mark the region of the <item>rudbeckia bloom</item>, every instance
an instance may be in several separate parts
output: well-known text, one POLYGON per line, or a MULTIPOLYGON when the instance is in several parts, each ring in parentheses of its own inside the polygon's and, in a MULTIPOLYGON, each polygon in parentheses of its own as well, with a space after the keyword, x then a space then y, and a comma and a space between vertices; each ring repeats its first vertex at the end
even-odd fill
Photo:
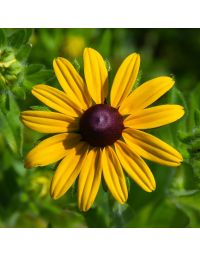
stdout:
POLYGON ((178 105, 165 105, 148 107, 175 85, 171 77, 159 77, 146 82, 131 92, 137 77, 140 63, 140 56, 135 53, 128 56, 123 62, 119 68, 114 79, 110 93, 108 88, 108 72, 102 56, 95 49, 85 48, 83 57, 85 82, 70 62, 63 58, 56 58, 53 63, 54 70, 58 80, 64 92, 47 85, 37 85, 33 87, 32 92, 34 96, 55 111, 22 111, 21 119, 26 126, 41 133, 59 133, 42 141, 27 154, 25 162, 25 167, 29 168, 37 166, 44 166, 61 160, 52 179, 50 191, 52 198, 58 199, 68 190, 78 177, 78 205, 81 211, 86 211, 92 206, 100 186, 102 175, 110 192, 116 200, 122 204, 127 200, 128 196, 125 174, 129 175, 141 188, 148 192, 155 190, 156 184, 153 174, 143 159, 147 159, 168 166, 178 166, 183 161, 181 154, 169 145, 152 135, 141 130, 159 127, 175 121, 182 117, 184 113, 183 107, 178 105))

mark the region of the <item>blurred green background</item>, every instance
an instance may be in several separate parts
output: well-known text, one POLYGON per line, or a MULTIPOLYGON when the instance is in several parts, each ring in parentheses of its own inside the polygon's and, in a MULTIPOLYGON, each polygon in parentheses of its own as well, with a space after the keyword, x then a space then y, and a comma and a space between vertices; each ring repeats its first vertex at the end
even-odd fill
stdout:
POLYGON ((195 29, 0 29, 0 163, 0 227, 200 227, 200 73, 199 69, 200 49, 200 29, 195 29), (177 168, 164 167, 147 161, 155 176, 157 183, 157 190, 151 194, 142 191, 132 180, 127 179, 130 189, 128 202, 124 205, 118 205, 102 185, 92 209, 86 213, 82 213, 78 210, 76 202, 76 184, 58 202, 51 199, 49 193, 50 180, 57 165, 26 170, 23 166, 23 159, 26 154, 38 141, 43 136, 22 126, 19 120, 20 111, 27 109, 42 109, 41 105, 30 93, 32 86, 41 83, 47 84, 59 87, 52 69, 52 62, 55 57, 60 56, 68 58, 81 73, 83 72, 82 55, 84 47, 92 47, 98 50, 106 60, 111 82, 119 65, 129 53, 136 52, 141 54, 141 67, 136 86, 149 79, 163 75, 175 77, 176 86, 156 103, 175 103, 183 105, 187 111, 183 119, 176 123, 157 129, 149 131, 173 146, 183 154, 184 160, 183 164, 177 168))

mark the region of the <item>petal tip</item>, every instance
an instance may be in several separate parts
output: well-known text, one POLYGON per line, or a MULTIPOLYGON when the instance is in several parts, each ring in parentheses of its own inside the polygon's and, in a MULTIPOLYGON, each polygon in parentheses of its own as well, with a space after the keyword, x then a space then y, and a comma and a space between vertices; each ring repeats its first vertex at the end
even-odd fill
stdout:
POLYGON ((68 60, 62 57, 56 57, 54 60, 56 63, 64 61, 68 61, 68 60))
POLYGON ((36 84, 38 85, 34 85, 32 88, 31 92, 34 96, 34 93, 38 91, 41 87, 42 86, 46 86, 42 84, 36 84))
POLYGON ((146 192, 151 193, 154 191, 155 191, 156 188, 152 187, 151 186, 151 190, 150 188, 147 190, 145 190, 146 192))
MULTIPOLYGON (((136 58, 135 62, 137 66, 138 69, 139 69, 140 64, 141 60, 140 54, 138 53, 134 53, 136 54, 136 58)), ((139 71, 140 70, 138 70, 138 71, 139 71)))
POLYGON ((184 161, 183 157, 181 153, 177 151, 177 155, 178 161, 177 163, 179 163, 179 165, 184 161))
POLYGON ((139 62, 141 58, 139 53, 135 53, 137 57, 137 59, 139 62))
POLYGON ((180 155, 179 159, 177 163, 177 167, 181 165, 182 164, 184 160, 181 154, 180 155))
POLYGON ((184 107, 181 107, 182 113, 183 114, 182 117, 185 113, 185 111, 184 107))
POLYGON ((169 77, 172 83, 174 84, 175 82, 175 77, 169 77))
POLYGON ((54 192, 50 192, 50 195, 53 200, 55 200, 59 199, 59 196, 56 196, 54 192))
POLYGON ((30 169, 30 168, 44 166, 39 162, 35 162, 37 161, 33 162, 35 161, 31 159, 31 155, 29 155, 30 152, 31 154, 31 150, 28 154, 25 159, 24 166, 25 168, 30 169))
POLYGON ((179 111, 179 118, 178 119, 182 118, 185 114, 185 110, 183 106, 179 105, 178 106, 177 110, 179 111))
POLYGON ((175 83, 175 78, 174 77, 166 76, 160 76, 162 77, 158 77, 154 79, 162 79, 163 83, 165 83, 165 86, 169 87, 169 89, 171 89, 175 83))
POLYGON ((151 191, 149 192, 152 192, 156 190, 156 183, 152 183, 151 187, 151 191))
POLYGON ((57 62, 61 57, 57 57, 53 59, 53 62, 57 62))
POLYGON ((83 55, 90 54, 88 53, 100 55, 100 53, 96 50, 90 47, 86 47, 83 52, 83 55))
POLYGON ((122 205, 125 204, 128 198, 128 195, 125 195, 125 196, 121 202, 122 205))
POLYGON ((53 68, 57 63, 57 58, 54 58, 53 61, 53 68))
POLYGON ((86 47, 83 52, 83 56, 84 55, 88 53, 88 51, 93 50, 92 48, 88 47, 86 47))
POLYGON ((22 122, 23 120, 23 118, 24 112, 20 112, 19 118, 22 122))
POLYGON ((59 193, 56 192, 56 189, 54 185, 54 189, 52 185, 53 185, 51 182, 50 191, 50 195, 53 200, 56 200, 60 198, 59 193))
POLYGON ((60 57, 56 57, 55 59, 54 57, 53 64, 54 72, 58 67, 59 69, 59 62, 63 61, 62 60, 62 58, 60 57))
POLYGON ((92 206, 88 206, 83 204, 78 204, 78 207, 81 212, 87 212, 91 207, 92 206))
POLYGON ((170 89, 174 86, 175 82, 175 81, 174 77, 167 77, 169 76, 165 77, 169 80, 167 81, 169 89, 170 89))
POLYGON ((37 89, 37 86, 39 85, 36 85, 32 87, 31 92, 33 95, 34 93, 37 89))
POLYGON ((135 58, 135 63, 140 64, 140 60, 141 60, 140 54, 136 52, 133 53, 128 56, 128 58, 132 58, 134 60, 135 58))

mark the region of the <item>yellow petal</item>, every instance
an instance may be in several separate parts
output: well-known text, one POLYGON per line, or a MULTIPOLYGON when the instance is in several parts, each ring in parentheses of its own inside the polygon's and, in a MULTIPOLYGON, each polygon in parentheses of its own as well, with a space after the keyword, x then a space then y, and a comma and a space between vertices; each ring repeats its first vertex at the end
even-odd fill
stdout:
POLYGON ((160 105, 162 106, 157 106, 149 108, 144 109, 134 115, 131 115, 127 117, 124 121, 124 126, 126 127, 130 127, 136 129, 147 129, 159 127, 173 122, 181 118, 184 114, 184 109, 182 106, 178 105, 160 105))
POLYGON ((24 124, 25 125, 30 128, 36 131, 43 133, 57 133, 68 132, 78 130, 79 123, 77 118, 67 116, 61 113, 44 111, 25 111, 21 113, 21 119, 24 124))
POLYGON ((123 61, 123 62, 119 68, 114 79, 111 91, 110 99, 111 105, 112 106, 117 108, 124 101, 131 91, 132 88, 136 80, 138 74, 140 63, 140 58, 139 54, 134 53, 130 55, 123 61))
POLYGON ((137 88, 124 100, 120 106, 119 111, 122 115, 133 114, 137 111, 145 108, 150 105, 158 99, 169 90, 171 89, 174 84, 175 83, 173 79, 169 77, 159 77, 154 79, 153 79, 146 82, 137 88))
POLYGON ((64 195, 74 182, 79 174, 83 165, 85 159, 87 154, 88 146, 86 143, 80 142, 77 146, 70 150, 63 160, 62 160, 57 169, 53 177, 51 185, 51 195, 53 199, 57 199, 64 195))
POLYGON ((126 182, 122 168, 120 163, 114 151, 111 147, 112 146, 108 146, 104 148, 102 156, 103 172, 104 178, 108 188, 115 199, 121 203, 122 204, 126 201, 128 197, 128 193, 127 189, 126 182))
POLYGON ((158 163, 162 165, 172 166, 176 166, 180 165, 183 160, 183 159, 180 153, 172 147, 154 136, 141 131, 128 128, 124 130, 122 135, 126 143, 138 154, 142 157, 143 157, 147 159, 158 163))
POLYGON ((92 98, 96 104, 99 104, 104 103, 105 97, 107 96, 108 90, 108 74, 105 63, 101 55, 95 50, 90 48, 86 48, 84 51, 84 56, 83 54, 84 62, 84 70, 85 78, 89 93, 92 98))
POLYGON ((98 192, 101 180, 102 168, 101 155, 102 153, 100 148, 94 147, 95 148, 91 148, 86 157, 84 164, 84 166, 81 171, 79 176, 78 187, 78 205, 81 211, 85 211, 89 210, 93 203, 96 197, 97 193, 98 192))
POLYGON ((114 145, 115 145, 115 149, 122 166, 124 169, 128 174, 139 186, 145 190, 145 191, 150 192, 154 190, 156 186, 154 177, 149 168, 139 155, 138 156, 133 150, 132 151, 128 145, 120 141, 116 141, 114 145))
POLYGON ((54 60, 53 63, 54 70, 58 80, 64 91, 65 91, 69 98, 71 98, 76 105, 80 108, 85 110, 90 106, 91 102, 87 89, 87 88, 82 78, 78 73, 71 63, 67 60, 63 58, 59 57, 54 60))
POLYGON ((42 141, 27 154, 25 161, 25 168, 29 168, 37 166, 44 166, 49 164, 54 163, 66 156, 69 150, 74 148, 79 142, 81 140, 81 136, 77 134, 67 133, 63 133, 61 134, 55 135, 42 141))
POLYGON ((77 107, 65 93, 55 88, 51 87, 47 85, 37 85, 33 87, 32 92, 33 95, 42 102, 51 108, 61 113, 65 114, 69 116, 80 116, 82 111, 80 110, 82 109, 78 108, 77 107))

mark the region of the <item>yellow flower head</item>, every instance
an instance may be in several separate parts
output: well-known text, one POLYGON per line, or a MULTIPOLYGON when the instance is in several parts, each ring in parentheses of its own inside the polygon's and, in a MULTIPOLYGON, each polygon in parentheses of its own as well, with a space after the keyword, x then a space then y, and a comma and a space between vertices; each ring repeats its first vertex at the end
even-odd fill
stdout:
POLYGON ((59 133, 42 141, 28 153, 25 162, 25 167, 44 166, 61 160, 51 182, 51 197, 57 199, 64 195, 78 177, 78 205, 81 211, 87 211, 92 205, 99 189, 102 174, 110 192, 116 200, 122 204, 128 199, 128 193, 124 172, 130 176, 141 188, 148 192, 155 190, 156 184, 152 173, 143 158, 168 166, 178 166, 183 161, 181 154, 169 145, 157 138, 141 130, 162 126, 175 121, 182 117, 184 113, 183 107, 178 105, 165 105, 148 107, 174 86, 174 80, 169 77, 159 77, 146 82, 131 92, 139 71, 140 61, 140 55, 135 53, 128 56, 120 66, 114 79, 110 94, 108 90, 108 73, 102 56, 94 49, 86 48, 83 54, 85 82, 81 77, 70 62, 60 57, 54 60, 53 65, 56 76, 64 92, 47 85, 35 85, 32 91, 33 95, 55 111, 22 111, 21 119, 26 126, 41 133, 59 133))

